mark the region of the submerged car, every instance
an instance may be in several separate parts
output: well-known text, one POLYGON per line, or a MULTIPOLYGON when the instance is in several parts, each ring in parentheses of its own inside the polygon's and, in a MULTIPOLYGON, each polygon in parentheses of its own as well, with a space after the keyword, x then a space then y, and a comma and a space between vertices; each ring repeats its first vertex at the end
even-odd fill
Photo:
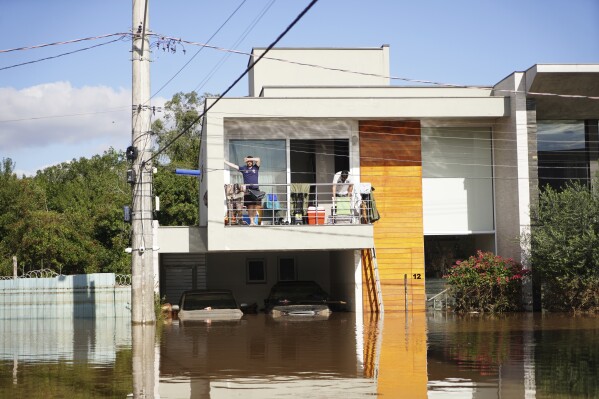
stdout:
POLYGON ((205 321, 228 320, 240 320, 243 314, 233 294, 230 290, 191 290, 183 292, 180 299, 178 307, 178 318, 182 321, 205 321))
POLYGON ((265 299, 265 311, 274 317, 289 316, 309 316, 321 318, 327 318, 332 313, 331 306, 345 305, 344 301, 332 301, 327 293, 315 281, 287 281, 278 283, 273 286, 267 299, 265 299))

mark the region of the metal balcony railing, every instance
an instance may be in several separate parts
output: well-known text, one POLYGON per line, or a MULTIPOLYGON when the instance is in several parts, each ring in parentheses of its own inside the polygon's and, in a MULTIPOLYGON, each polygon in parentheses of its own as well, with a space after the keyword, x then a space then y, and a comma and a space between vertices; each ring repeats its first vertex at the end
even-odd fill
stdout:
POLYGON ((259 205, 257 215, 248 213, 251 198, 245 186, 240 184, 225 184, 226 208, 224 221, 227 226, 237 226, 248 225, 253 223, 262 226, 291 225, 323 225, 346 224, 351 225, 368 224, 375 220, 374 216, 376 212, 373 201, 370 184, 366 183, 354 184, 352 193, 347 195, 333 195, 333 184, 328 183, 261 184, 258 189, 265 195, 257 201, 259 205))

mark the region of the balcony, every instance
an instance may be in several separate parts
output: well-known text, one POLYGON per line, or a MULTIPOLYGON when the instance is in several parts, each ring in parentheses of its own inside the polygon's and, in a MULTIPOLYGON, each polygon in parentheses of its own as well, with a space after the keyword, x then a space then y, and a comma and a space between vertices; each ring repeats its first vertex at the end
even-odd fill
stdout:
POLYGON ((373 246, 373 227, 371 223, 373 212, 371 197, 367 184, 356 185, 353 195, 333 197, 332 183, 261 184, 259 186, 264 195, 258 202, 257 210, 243 199, 248 193, 243 185, 227 184, 224 188, 225 207, 221 221, 210 220, 208 224, 208 251, 293 250, 324 250, 369 248, 373 246))

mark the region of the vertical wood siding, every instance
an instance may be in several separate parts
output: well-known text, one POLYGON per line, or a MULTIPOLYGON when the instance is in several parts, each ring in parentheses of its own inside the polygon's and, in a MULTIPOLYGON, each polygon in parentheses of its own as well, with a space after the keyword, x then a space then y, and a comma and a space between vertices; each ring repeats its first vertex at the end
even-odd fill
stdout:
MULTIPOLYGON (((370 182, 375 189, 374 195, 381 219, 374 224, 374 238, 385 311, 390 312, 403 311, 407 309, 411 311, 425 311, 423 213, 420 121, 376 121, 359 121, 360 139, 360 165, 362 182, 370 182)), ((364 304, 368 303, 365 297, 364 304)), ((364 309, 368 312, 373 309, 364 309)))

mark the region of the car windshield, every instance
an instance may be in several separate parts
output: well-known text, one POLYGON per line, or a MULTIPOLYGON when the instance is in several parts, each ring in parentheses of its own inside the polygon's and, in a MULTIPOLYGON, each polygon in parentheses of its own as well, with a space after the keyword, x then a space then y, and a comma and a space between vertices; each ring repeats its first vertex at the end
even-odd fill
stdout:
POLYGON ((287 299, 291 300, 296 299, 304 299, 308 298, 315 299, 322 299, 326 297, 326 293, 315 283, 298 283, 296 284, 286 284, 273 287, 272 297, 278 299, 287 299))
POLYGON ((182 306, 182 310, 201 310, 209 307, 213 309, 236 309, 237 307, 236 302, 232 295, 227 293, 190 293, 185 295, 182 306))

